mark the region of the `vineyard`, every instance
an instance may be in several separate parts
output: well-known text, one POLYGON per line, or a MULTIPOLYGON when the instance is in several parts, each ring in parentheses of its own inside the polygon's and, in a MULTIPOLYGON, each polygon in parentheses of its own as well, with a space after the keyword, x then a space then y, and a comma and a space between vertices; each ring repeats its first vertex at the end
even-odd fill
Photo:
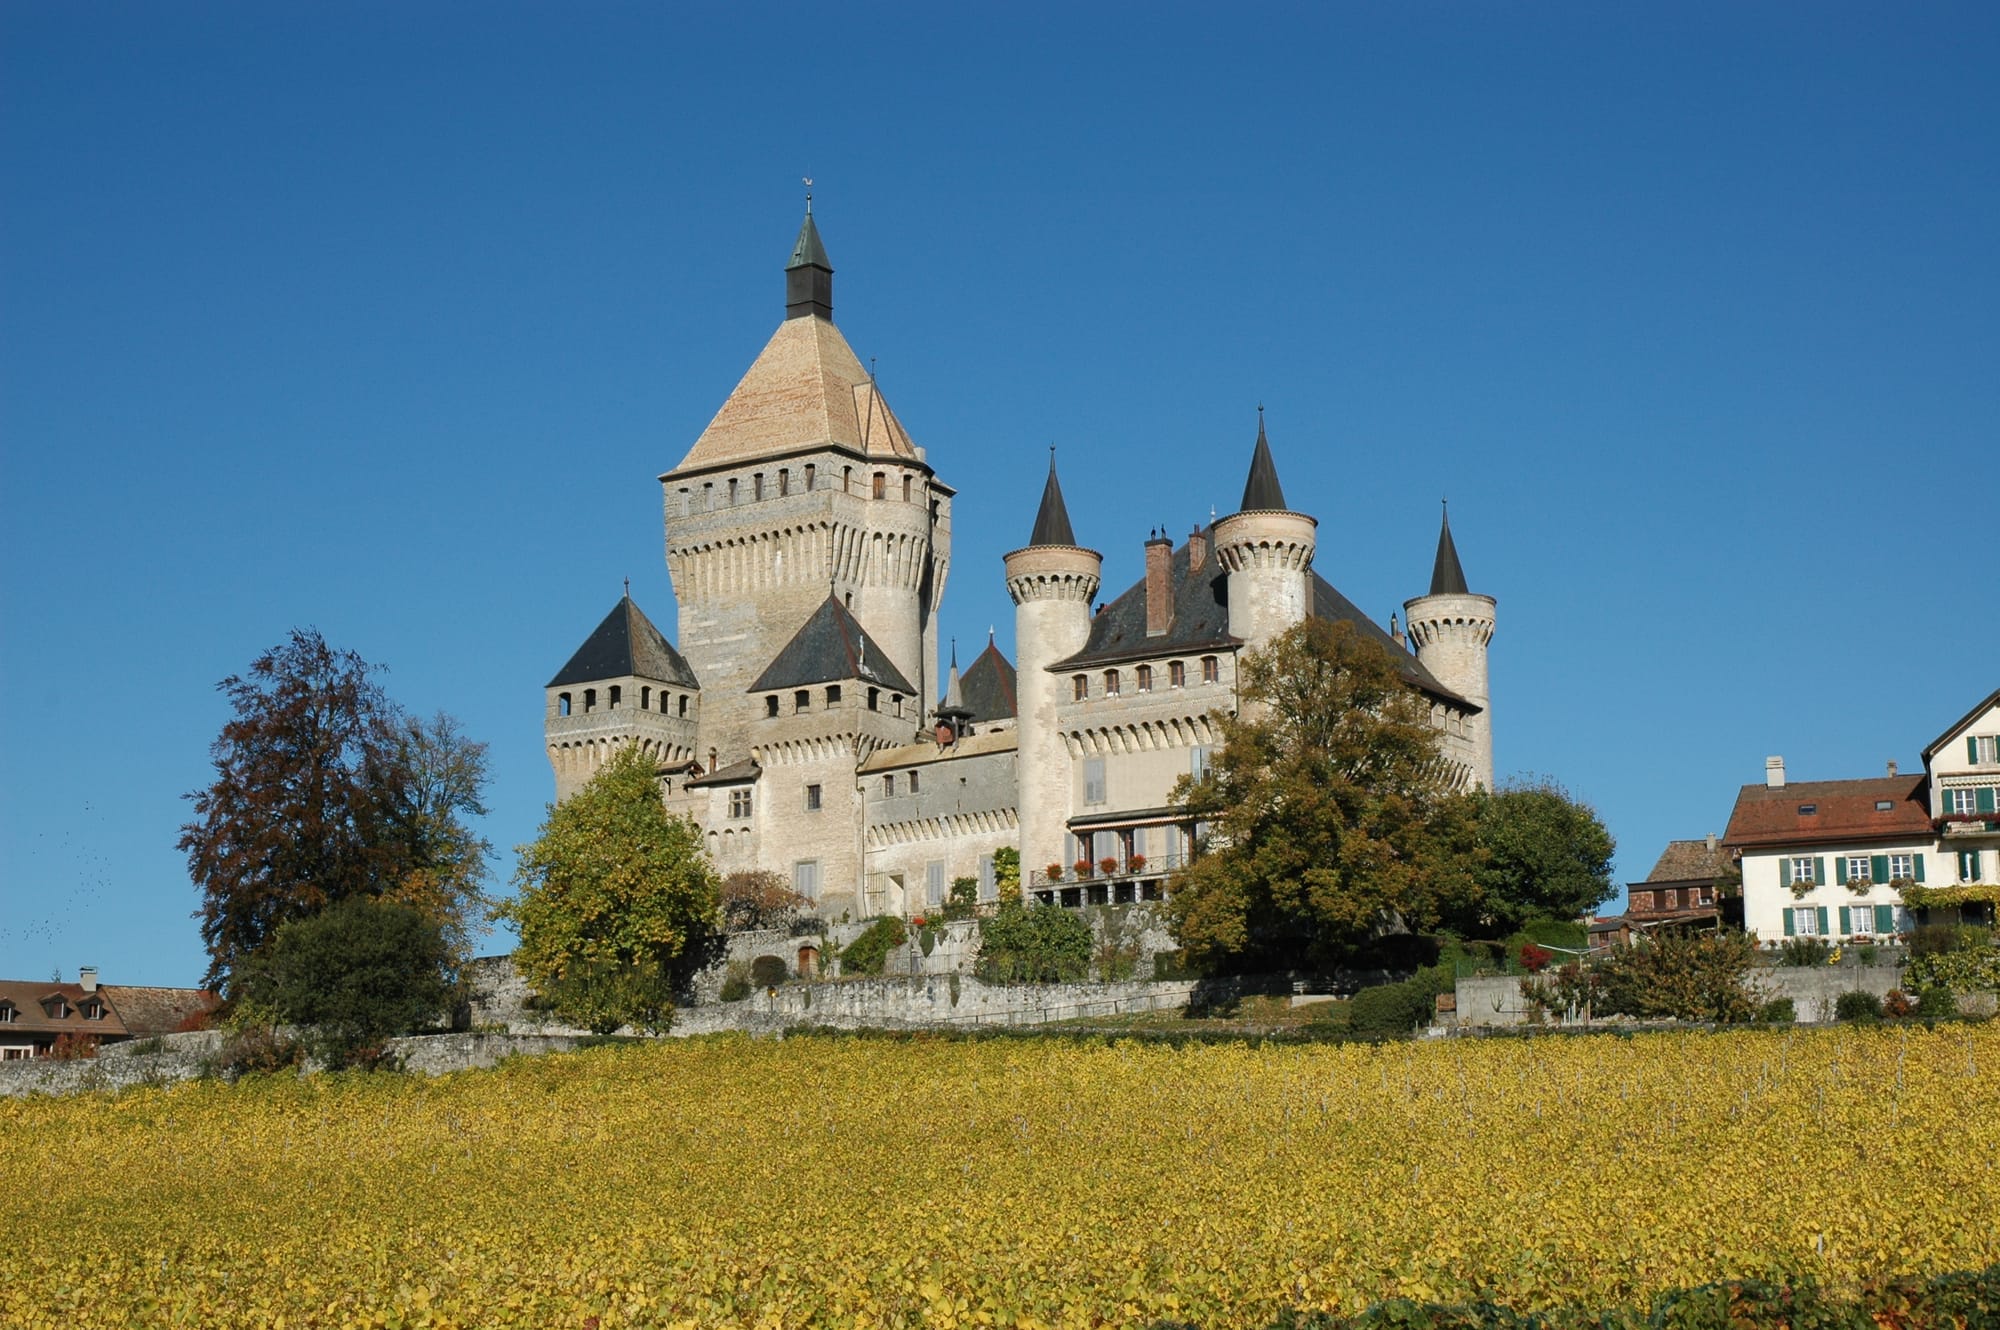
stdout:
POLYGON ((414 1076, 285 1077, 53 1100, 0 1101, 0 1323, 12 1326, 743 1326, 1269 1324, 1288 1308, 1355 1311, 1388 1296, 1523 1307, 1642 1305, 1655 1292, 1738 1276, 1807 1276, 1836 1289, 1888 1274, 1982 1269, 2000 1260, 2000 1025, 1338 1046, 1187 1046, 1047 1040, 721 1039, 600 1048, 432 1080, 414 1076))

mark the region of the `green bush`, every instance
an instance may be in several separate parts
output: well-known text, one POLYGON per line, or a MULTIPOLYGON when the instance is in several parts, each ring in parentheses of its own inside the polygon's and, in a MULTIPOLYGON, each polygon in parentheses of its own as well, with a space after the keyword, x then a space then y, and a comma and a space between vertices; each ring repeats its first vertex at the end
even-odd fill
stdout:
POLYGON ((1044 983, 1080 981, 1088 975, 1093 953, 1093 935, 1089 923, 1077 913, 1055 906, 1027 905, 1017 899, 1002 899, 994 913, 980 921, 979 977, 994 983, 1044 983))
POLYGON ((895 916, 884 916, 877 919, 840 953, 844 972, 863 975, 881 975, 889 952, 907 941, 908 934, 903 921, 895 916))
POLYGON ((650 1033, 663 1033, 669 1028, 675 1007, 674 980, 669 967, 657 960, 647 959, 624 962, 606 959, 572 962, 562 974, 546 985, 545 1004, 563 1019, 582 1026, 599 1035, 608 1035, 628 1025, 650 1033))
POLYGON ((1954 950, 1929 952, 1916 956, 1904 971, 1905 987, 1920 989, 1941 987, 1953 993, 2000 992, 2000 948, 1983 941, 1954 950))
POLYGON ((1872 993, 1857 990, 1841 994, 1834 1005, 1837 1020, 1863 1022, 1880 1020, 1883 1013, 1883 1000, 1872 993))
POLYGON ((1792 937, 1782 943, 1778 956, 1780 965, 1791 967, 1809 967, 1827 964, 1831 951, 1828 943, 1816 937, 1792 937))
POLYGON ((1152 959, 1153 979, 1158 980, 1185 980, 1200 977, 1186 965, 1185 952, 1178 950, 1156 952, 1152 959))
POLYGON ((1752 945, 1743 934, 1723 933, 1699 935, 1663 930, 1613 952, 1592 971, 1595 981, 1594 1011, 1598 1014, 1722 1023, 1747 1022, 1756 1014, 1756 1004, 1744 984, 1752 959, 1752 945))
POLYGON ((955 878, 951 885, 948 897, 938 913, 938 918, 948 921, 973 918, 977 911, 978 879, 967 876, 955 878))
POLYGON ((1950 990, 1940 985, 1932 985, 1919 989, 1915 1014, 1918 1018, 1930 1020, 1955 1018, 1959 1013, 1956 999, 1950 990))
POLYGON ((720 1001, 727 1003, 742 1001, 750 996, 752 989, 747 976, 741 973, 732 973, 725 980, 720 991, 720 1001))
POLYGON ((789 975, 788 967, 782 958, 774 955, 760 955, 753 960, 749 973, 749 981, 752 988, 763 989, 773 988, 786 982, 789 975))
POLYGON ((1356 1034, 1371 1037, 1404 1036, 1430 1021, 1435 1009, 1435 995, 1428 984, 1414 980, 1365 988, 1356 993, 1348 1008, 1349 1025, 1356 1034))
POLYGON ((1913 957, 1964 951, 1976 951, 1991 944, 1992 931, 1982 926, 1961 924, 1930 924, 1918 927, 1911 936, 1910 950, 1913 957))
POLYGON ((1796 1012, 1794 1000, 1789 997, 1780 997, 1765 1002, 1759 1009, 1757 1017, 1759 1022, 1770 1024, 1795 1022, 1796 1012))

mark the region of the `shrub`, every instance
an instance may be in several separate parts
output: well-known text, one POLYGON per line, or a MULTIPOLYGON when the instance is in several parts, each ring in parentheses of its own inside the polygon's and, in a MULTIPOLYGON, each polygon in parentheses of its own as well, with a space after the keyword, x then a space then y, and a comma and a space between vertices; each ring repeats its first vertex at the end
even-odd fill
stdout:
POLYGON ((1354 1033, 1372 1037, 1405 1036, 1420 1026, 1428 1024, 1435 1008, 1435 996, 1424 983, 1410 981, 1364 988, 1355 994, 1348 1008, 1349 1024, 1354 1033))
POLYGON ((773 955, 760 955, 752 961, 749 972, 749 979, 752 987, 762 989, 773 988, 785 982, 789 976, 788 968, 783 958, 773 955))
POLYGON ((864 975, 879 975, 883 972, 889 951, 907 942, 908 935, 903 920, 893 916, 884 916, 877 919, 840 953, 844 971, 864 975))
POLYGON ((730 932, 787 927, 812 906, 809 899, 792 891, 781 874, 768 870, 734 872, 723 879, 719 889, 723 928, 730 932))
POLYGON ((1034 983, 1073 982, 1086 977, 1092 960, 1093 936, 1089 923, 1079 915, 1058 907, 1026 905, 1017 900, 1002 900, 993 915, 981 920, 978 971, 982 978, 995 983, 1034 983))
POLYGON ((1156 952, 1152 959, 1153 979, 1158 980, 1184 980, 1199 977, 1186 965, 1185 953, 1179 950, 1156 952))
POLYGON ((946 921, 970 919, 977 913, 978 881, 975 877, 965 876, 953 879, 947 899, 939 916, 946 921))
POLYGON ((1986 943, 1951 951, 1928 953, 1914 958, 1905 971, 1904 980, 1907 986, 1919 989, 1938 985, 1954 993, 2000 992, 2000 949, 1986 943))
POLYGON ((749 997, 752 991, 748 976, 738 967, 732 967, 725 979, 719 994, 720 1002, 729 1003, 741 1001, 749 997))
POLYGON ((1784 940, 1779 951, 1779 964, 1790 967, 1812 967, 1826 964, 1831 954, 1831 949, 1828 943, 1816 937, 1792 937, 1784 940))
POLYGON ((1929 924, 1918 927, 1910 937, 1910 951, 1913 958, 1923 956, 1977 949, 1991 943, 1991 930, 1975 925, 1953 924, 1929 924))
POLYGON ((1614 952, 1597 968, 1598 1010, 1603 1014, 1709 1022, 1733 1023, 1751 1020, 1757 1007, 1743 983, 1752 959, 1752 943, 1742 934, 1694 935, 1665 930, 1614 952))
POLYGON ((1553 957, 1553 953, 1532 941, 1523 945, 1519 953, 1520 965, 1530 974, 1538 974, 1547 967, 1553 957))
POLYGON ((1931 985, 1919 989, 1915 1014, 1922 1019, 1950 1019, 1959 1015, 1956 999, 1950 990, 1940 985, 1931 985))
POLYGON ((1789 997, 1780 997, 1765 1002, 1758 1010, 1757 1018, 1759 1022, 1770 1024, 1795 1022, 1796 1012, 1794 1000, 1789 997))
POLYGON ((1880 1020, 1884 1011, 1884 1001, 1871 993, 1857 990, 1841 994, 1835 1003, 1835 1015, 1838 1020, 1862 1022, 1880 1020))
POLYGON ((627 1025, 652 1033, 664 1033, 671 1023, 675 1002, 673 975, 669 967, 658 960, 590 960, 573 962, 558 978, 546 985, 545 1004, 565 1020, 575 1022, 600 1035, 608 1035, 627 1025))
POLYGON ((233 1031, 224 1041, 214 1056, 203 1064, 205 1073, 231 1079, 250 1073, 271 1073, 299 1066, 303 1059, 303 1050, 296 1041, 280 1034, 269 1025, 252 1025, 233 1031))
POLYGON ((99 1040, 95 1035, 72 1032, 63 1032, 52 1042, 48 1055, 51 1059, 59 1061, 70 1061, 91 1059, 97 1057, 99 1040))
POLYGON ((1895 989, 1886 994, 1882 1001, 1882 1010, 1885 1017, 1896 1019, 1906 1018, 1914 1014, 1917 1006, 1916 1000, 1902 989, 1895 989))

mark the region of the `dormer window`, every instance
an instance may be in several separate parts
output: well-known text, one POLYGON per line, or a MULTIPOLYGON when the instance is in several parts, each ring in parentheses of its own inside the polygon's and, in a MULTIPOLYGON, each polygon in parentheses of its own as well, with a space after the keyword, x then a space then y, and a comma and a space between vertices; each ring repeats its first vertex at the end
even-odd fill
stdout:
POLYGON ((102 1020, 105 1014, 105 1010, 102 1004, 94 1000, 85 1004, 81 1009, 81 1015, 87 1020, 102 1020))
POLYGON ((64 1019, 68 1018, 72 1010, 66 999, 60 996, 56 996, 46 1000, 43 1004, 47 1016, 51 1019, 64 1019))
POLYGON ((1816 804, 1810 803, 1798 805, 1797 810, 1799 816, 1812 816, 1817 814, 1817 808, 1816 804))
POLYGON ((18 1009, 10 1002, 0 1002, 0 1024, 13 1023, 18 1020, 18 1009))

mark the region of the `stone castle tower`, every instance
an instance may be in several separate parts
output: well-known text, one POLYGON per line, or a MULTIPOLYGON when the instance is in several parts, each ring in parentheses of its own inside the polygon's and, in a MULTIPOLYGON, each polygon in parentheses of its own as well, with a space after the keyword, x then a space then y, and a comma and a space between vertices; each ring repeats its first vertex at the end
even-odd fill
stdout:
MULTIPOLYGON (((923 699, 937 684, 937 614, 949 564, 951 489, 940 481, 832 320, 832 268, 809 210, 786 269, 785 319, 682 461, 664 476, 666 558, 680 613, 677 638, 705 693, 701 740, 723 765, 746 758, 763 702, 749 690, 786 640, 830 596, 857 621, 923 699)), ((901 738, 921 728, 923 707, 919 701, 901 738)))
POLYGON ((1447 729, 1476 783, 1494 788, 1494 765, 1488 678, 1488 648, 1496 626, 1496 602, 1493 597, 1469 592, 1449 525, 1448 510, 1443 518, 1429 593, 1404 602, 1407 630, 1417 658, 1440 682, 1479 708, 1457 720, 1458 730, 1447 729))

